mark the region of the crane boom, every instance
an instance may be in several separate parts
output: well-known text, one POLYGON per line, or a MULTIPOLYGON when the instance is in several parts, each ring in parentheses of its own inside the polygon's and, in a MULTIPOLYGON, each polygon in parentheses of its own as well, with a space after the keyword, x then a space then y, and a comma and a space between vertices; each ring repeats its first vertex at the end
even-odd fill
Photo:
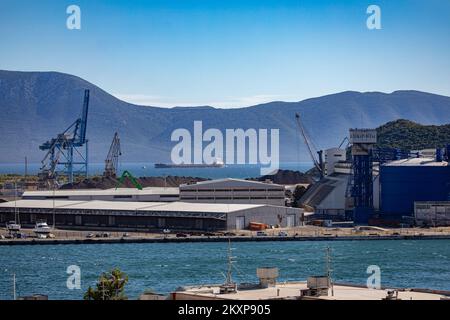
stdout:
POLYGON ((344 144, 346 141, 347 143, 347 144, 345 148, 347 149, 348 145, 349 147, 350 142, 349 138, 347 136, 345 137, 344 138, 338 147, 340 150, 341 148, 344 144))
POLYGON ((79 120, 79 135, 77 143, 81 145, 85 143, 86 141, 86 136, 87 120, 88 116, 89 100, 90 93, 88 89, 87 88, 84 92, 84 97, 82 115, 80 119, 79 120))
POLYGON ((105 163, 105 170, 103 175, 106 177, 116 177, 117 173, 118 165, 118 159, 121 154, 120 140, 117 132, 115 132, 105 163))
MULTIPOLYGON (((319 172, 321 177, 323 176, 323 172, 322 163, 321 159, 317 160, 314 154, 312 144, 309 140, 309 139, 306 133, 303 125, 300 119, 300 114, 296 113, 295 117, 302 136, 309 153, 314 165, 319 172)), ((318 153, 321 158, 321 152, 320 150, 318 153)))

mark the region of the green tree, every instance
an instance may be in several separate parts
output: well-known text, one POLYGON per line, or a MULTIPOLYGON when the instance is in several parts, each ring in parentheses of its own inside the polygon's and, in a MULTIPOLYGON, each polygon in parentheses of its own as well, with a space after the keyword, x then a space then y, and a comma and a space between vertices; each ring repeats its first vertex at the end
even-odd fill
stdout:
POLYGON ((125 286, 128 281, 128 276, 117 268, 116 268, 111 271, 101 275, 96 285, 96 288, 89 287, 84 296, 84 300, 126 300, 127 298, 124 293, 125 286))
POLYGON ((299 203, 298 203, 301 197, 305 194, 306 190, 305 186, 297 185, 293 193, 293 205, 294 207, 298 207, 299 203))

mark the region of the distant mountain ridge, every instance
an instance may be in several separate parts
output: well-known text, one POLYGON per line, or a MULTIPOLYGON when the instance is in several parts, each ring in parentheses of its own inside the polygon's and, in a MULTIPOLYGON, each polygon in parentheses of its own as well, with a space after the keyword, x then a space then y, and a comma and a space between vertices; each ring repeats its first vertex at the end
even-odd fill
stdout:
POLYGON ((178 128, 192 129, 194 120, 203 120, 203 129, 216 128, 221 130, 239 128, 269 129, 276 128, 280 129, 280 160, 284 162, 309 160, 296 126, 294 114, 300 112, 308 131, 318 148, 337 146, 348 133, 348 128, 361 127, 375 128, 387 122, 399 119, 406 119, 428 125, 438 125, 448 123, 450 118, 450 97, 416 91, 396 91, 389 94, 377 92, 362 93, 351 91, 328 95, 297 102, 273 102, 236 109, 218 109, 210 107, 164 108, 140 106, 121 101, 98 87, 76 76, 55 72, 32 72, 0 71, 0 111, 2 116, 0 130, 0 163, 21 162, 26 155, 31 163, 40 161, 44 154, 38 149, 38 145, 61 132, 80 115, 82 102, 83 90, 87 88, 91 90, 87 135, 89 140, 90 160, 94 162, 102 162, 106 155, 113 135, 116 130, 120 133, 123 155, 120 161, 141 162, 170 162, 170 151, 175 143, 170 141, 171 132, 178 128))

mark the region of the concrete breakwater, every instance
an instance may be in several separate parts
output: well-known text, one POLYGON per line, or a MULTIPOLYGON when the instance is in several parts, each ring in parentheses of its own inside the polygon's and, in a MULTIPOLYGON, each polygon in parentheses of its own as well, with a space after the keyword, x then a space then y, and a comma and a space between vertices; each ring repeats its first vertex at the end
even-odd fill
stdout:
POLYGON ((6 246, 11 245, 42 245, 77 244, 106 244, 129 243, 182 243, 205 242, 226 242, 230 240, 234 242, 257 242, 280 241, 352 241, 375 240, 450 240, 450 235, 374 235, 372 236, 300 236, 278 237, 273 236, 257 237, 244 237, 238 236, 228 237, 224 236, 218 237, 206 237, 166 238, 147 238, 143 237, 125 238, 107 238, 65 239, 10 239, 0 240, 0 245, 6 246))

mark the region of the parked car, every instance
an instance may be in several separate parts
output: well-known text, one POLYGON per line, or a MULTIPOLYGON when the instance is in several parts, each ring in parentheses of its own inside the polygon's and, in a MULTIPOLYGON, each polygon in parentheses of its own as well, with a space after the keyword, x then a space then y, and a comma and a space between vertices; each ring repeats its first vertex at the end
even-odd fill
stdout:
POLYGON ((287 237, 288 235, 288 233, 284 231, 280 231, 278 234, 279 237, 287 237))
POLYGON ((86 238, 93 238, 96 236, 92 233, 90 233, 86 235, 86 238))
POLYGON ((130 237, 130 234, 129 233, 125 233, 121 236, 124 237, 130 237))
POLYGON ((177 233, 176 236, 178 238, 186 238, 189 236, 187 234, 181 233, 177 233))
POLYGON ((256 236, 260 237, 263 236, 267 236, 267 233, 263 231, 257 231, 256 236))
POLYGON ((162 232, 165 234, 169 234, 171 231, 168 229, 164 229, 162 232))
POLYGON ((106 238, 110 237, 110 233, 106 232, 104 232, 103 234, 102 232, 102 237, 105 238, 106 238))
POLYGON ((208 236, 209 237, 213 236, 217 236, 217 234, 210 232, 206 232, 202 234, 204 235, 202 236, 208 236))

